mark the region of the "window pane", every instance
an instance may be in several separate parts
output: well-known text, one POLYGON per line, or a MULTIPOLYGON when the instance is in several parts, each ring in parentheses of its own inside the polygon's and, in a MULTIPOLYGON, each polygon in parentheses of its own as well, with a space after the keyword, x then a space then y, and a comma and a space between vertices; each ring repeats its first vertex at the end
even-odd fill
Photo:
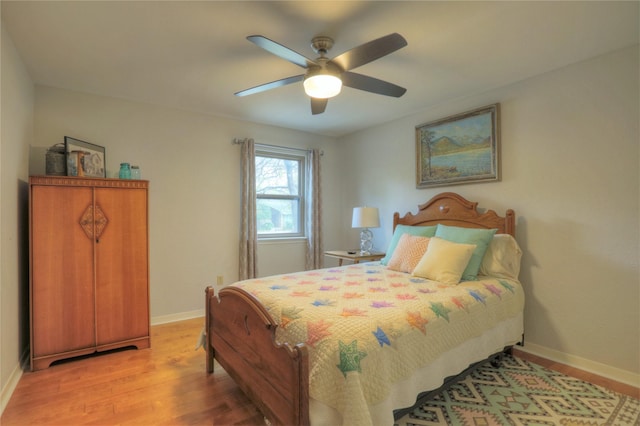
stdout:
POLYGON ((299 200, 288 200, 270 199, 258 198, 256 206, 257 212, 257 230, 258 234, 270 234, 293 233, 299 233, 299 200))
POLYGON ((299 171, 300 165, 298 160, 294 160, 279 158, 256 156, 255 166, 256 186, 256 194, 286 195, 299 195, 299 171))

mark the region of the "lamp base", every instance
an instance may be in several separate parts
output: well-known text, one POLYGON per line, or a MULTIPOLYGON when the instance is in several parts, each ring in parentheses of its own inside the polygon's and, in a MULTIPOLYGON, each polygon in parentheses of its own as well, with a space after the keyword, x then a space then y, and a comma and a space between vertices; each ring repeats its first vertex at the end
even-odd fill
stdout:
POLYGON ((362 228, 360 235, 360 255, 371 255, 371 250, 373 246, 372 241, 373 236, 371 231, 367 228, 362 228))

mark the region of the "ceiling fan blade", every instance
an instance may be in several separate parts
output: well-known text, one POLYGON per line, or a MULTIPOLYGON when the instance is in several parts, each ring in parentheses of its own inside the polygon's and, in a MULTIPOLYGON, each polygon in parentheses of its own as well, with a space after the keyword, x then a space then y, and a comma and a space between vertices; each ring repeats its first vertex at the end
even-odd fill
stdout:
POLYGON ((407 41, 399 33, 393 33, 371 41, 361 45, 339 55, 330 61, 340 66, 343 70, 347 71, 351 70, 389 54, 407 45, 407 41))
POLYGON ((311 101, 311 105, 312 115, 322 114, 325 110, 328 102, 328 98, 313 98, 312 96, 311 101))
POLYGON ((235 93, 236 96, 245 96, 257 93, 284 86, 290 84, 298 82, 304 80, 304 74, 294 76, 274 81, 243 90, 235 93))
POLYGON ((351 72, 346 72, 342 74, 341 78, 343 85, 353 88, 378 94, 395 97, 401 97, 406 91, 406 89, 391 83, 371 77, 351 72))
POLYGON ((311 65, 317 65, 316 62, 272 40, 260 35, 252 35, 247 37, 248 40, 267 51, 277 56, 295 64, 303 68, 307 68, 311 65))

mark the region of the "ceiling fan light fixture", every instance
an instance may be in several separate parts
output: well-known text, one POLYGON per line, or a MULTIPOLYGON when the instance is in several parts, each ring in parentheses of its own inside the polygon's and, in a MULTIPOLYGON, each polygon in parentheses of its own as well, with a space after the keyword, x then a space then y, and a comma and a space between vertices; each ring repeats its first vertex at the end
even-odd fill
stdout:
POLYGON ((311 48, 320 56, 313 60, 298 53, 281 44, 260 35, 247 36, 248 40, 267 51, 306 70, 305 74, 297 75, 263 84, 235 93, 236 96, 244 96, 303 81, 305 93, 311 98, 311 111, 313 115, 324 113, 329 99, 339 94, 343 85, 356 89, 377 94, 396 97, 400 97, 405 93, 406 89, 388 82, 364 75, 351 72, 352 69, 357 68, 389 54, 407 45, 406 39, 397 33, 392 33, 351 49, 329 60, 326 55, 333 45, 333 40, 326 36, 317 36, 312 39, 311 48))
POLYGON ((305 93, 309 96, 313 98, 325 99, 333 97, 339 94, 342 86, 342 82, 340 78, 332 74, 326 73, 318 73, 305 78, 303 85, 304 85, 305 93))

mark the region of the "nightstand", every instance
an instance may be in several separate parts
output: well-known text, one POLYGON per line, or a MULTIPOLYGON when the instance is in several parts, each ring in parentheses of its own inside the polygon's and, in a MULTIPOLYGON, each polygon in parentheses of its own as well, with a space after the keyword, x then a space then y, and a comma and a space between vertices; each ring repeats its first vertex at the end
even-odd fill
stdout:
POLYGON ((382 259, 385 255, 385 253, 373 252, 368 255, 361 255, 359 251, 350 252, 346 251, 325 251, 325 255, 329 257, 337 258, 340 266, 342 266, 344 260, 349 260, 356 264, 362 261, 374 261, 382 259))

